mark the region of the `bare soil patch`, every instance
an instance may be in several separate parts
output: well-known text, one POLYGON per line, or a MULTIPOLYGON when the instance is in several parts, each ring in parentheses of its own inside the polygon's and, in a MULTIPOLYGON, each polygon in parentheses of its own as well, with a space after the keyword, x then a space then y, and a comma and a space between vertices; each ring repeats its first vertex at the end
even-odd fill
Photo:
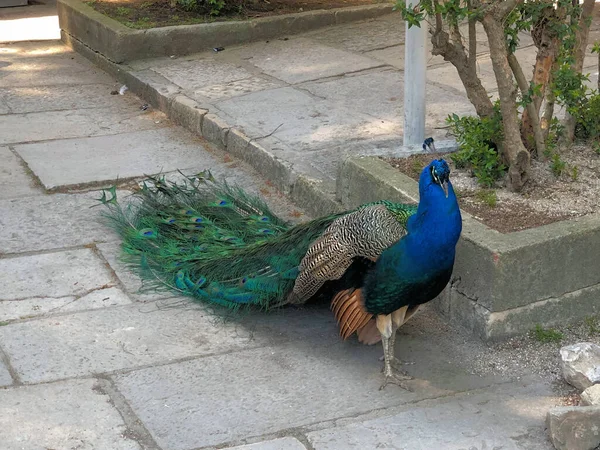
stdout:
POLYGON ((110 17, 132 28, 141 29, 178 25, 204 23, 231 20, 241 20, 315 10, 324 10, 343 7, 367 5, 382 3, 390 3, 380 0, 257 0, 252 1, 244 0, 226 0, 226 7, 219 16, 211 16, 209 6, 192 11, 187 10, 177 3, 166 0, 90 0, 85 2, 97 11, 110 17))
POLYGON ((479 186, 469 170, 456 168, 451 159, 450 154, 436 153, 413 155, 407 158, 383 158, 391 165, 417 181, 422 168, 435 158, 443 158, 450 164, 452 172, 451 179, 462 209, 491 228, 503 233, 513 232, 586 215, 600 210, 600 156, 589 145, 575 145, 571 149, 563 151, 560 155, 566 166, 558 177, 552 170, 550 161, 532 161, 531 177, 521 193, 509 192, 500 181, 493 189, 484 189, 479 186))

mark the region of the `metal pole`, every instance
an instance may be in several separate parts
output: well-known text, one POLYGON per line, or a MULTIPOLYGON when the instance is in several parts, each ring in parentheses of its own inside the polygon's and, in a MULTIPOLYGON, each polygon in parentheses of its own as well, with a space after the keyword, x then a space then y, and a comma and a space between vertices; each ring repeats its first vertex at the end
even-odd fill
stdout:
MULTIPOLYGON (((416 26, 409 28, 406 22, 405 47, 404 80, 404 145, 419 145, 423 143, 425 136, 425 116, 426 68, 427 45, 426 41, 427 37, 427 22, 423 21, 420 28, 416 26)), ((407 7, 413 7, 410 0, 406 0, 407 7)))

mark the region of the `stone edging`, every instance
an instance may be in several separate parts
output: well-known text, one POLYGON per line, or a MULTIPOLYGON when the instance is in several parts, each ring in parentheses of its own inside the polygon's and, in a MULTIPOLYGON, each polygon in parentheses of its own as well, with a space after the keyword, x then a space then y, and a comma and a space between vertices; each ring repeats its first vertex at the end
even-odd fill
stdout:
MULTIPOLYGON (((489 228, 463 212, 463 233, 457 249, 457 257, 451 285, 436 303, 443 315, 465 327, 485 340, 503 339, 509 336, 528 332, 538 324, 548 326, 581 320, 590 315, 600 313, 600 272, 597 268, 596 256, 600 250, 600 213, 518 232, 503 234, 489 228)), ((414 202, 418 199, 418 183, 378 158, 366 157, 348 159, 341 166, 338 179, 337 193, 343 207, 348 208, 383 198, 395 201, 414 202)))
POLYGON ((371 18, 392 12, 393 4, 381 4, 313 11, 241 21, 218 22, 203 24, 173 26, 140 30, 132 29, 96 11, 79 0, 57 0, 60 29, 112 61, 118 63, 145 58, 176 55, 178 56, 205 51, 215 47, 227 46, 303 32, 326 26, 371 18))
POLYGON ((290 195, 295 204, 304 209, 310 214, 315 216, 327 214, 341 210, 341 205, 324 188, 321 182, 311 179, 294 168, 292 164, 281 159, 236 128, 231 126, 218 116, 203 108, 194 100, 179 93, 172 94, 160 91, 158 87, 154 86, 152 80, 145 80, 138 74, 134 75, 83 44, 69 35, 61 31, 62 40, 68 45, 124 84, 134 93, 168 116, 171 120, 248 163, 264 177, 272 182, 277 188, 290 195))

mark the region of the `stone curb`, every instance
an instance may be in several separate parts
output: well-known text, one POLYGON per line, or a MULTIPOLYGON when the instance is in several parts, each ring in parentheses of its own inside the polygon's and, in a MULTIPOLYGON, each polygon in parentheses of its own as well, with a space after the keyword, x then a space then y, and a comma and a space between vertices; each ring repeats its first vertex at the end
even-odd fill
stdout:
POLYGON ((190 54, 205 51, 212 48, 240 44, 304 32, 327 26, 372 18, 392 12, 393 4, 380 4, 312 11, 241 21, 218 22, 192 25, 184 25, 138 30, 132 29, 100 13, 78 0, 58 0, 57 5, 60 28, 86 45, 106 56, 109 60, 117 63, 153 57, 190 54))
POLYGON ((162 92, 153 85, 152 80, 143 78, 140 74, 132 74, 119 65, 114 63, 61 30, 62 41, 94 63, 103 70, 128 86, 129 90, 166 114, 171 120, 251 165, 258 172, 282 191, 288 194, 296 204, 314 216, 329 214, 343 210, 341 204, 334 199, 334 195, 328 192, 322 182, 312 179, 305 174, 311 171, 298 170, 292 163, 282 160, 238 129, 231 126, 218 116, 201 107, 195 100, 179 93, 162 92))
MULTIPOLYGON (((440 296, 437 306, 444 316, 465 327, 485 340, 503 339, 510 336, 527 332, 539 324, 549 326, 582 320, 587 316, 600 312, 600 305, 597 300, 600 290, 600 273, 595 269, 594 256, 600 249, 600 214, 596 213, 585 217, 551 224, 536 228, 507 234, 502 234, 485 226, 463 211, 463 232, 457 248, 457 256, 451 287, 440 296)), ((401 202, 415 202, 418 197, 418 185, 416 181, 401 173, 377 157, 349 158, 342 163, 337 181, 338 198, 344 208, 352 208, 358 205, 383 198, 401 202)))

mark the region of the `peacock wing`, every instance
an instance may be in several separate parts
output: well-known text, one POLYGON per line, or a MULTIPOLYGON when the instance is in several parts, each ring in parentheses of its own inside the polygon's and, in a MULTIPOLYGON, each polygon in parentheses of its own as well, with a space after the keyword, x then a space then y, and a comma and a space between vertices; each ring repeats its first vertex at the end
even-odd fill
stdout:
POLYGON ((414 207, 407 205, 391 204, 387 202, 379 202, 374 204, 370 204, 340 217, 333 221, 323 233, 308 249, 298 268, 299 270, 292 292, 288 298, 288 303, 303 303, 312 297, 327 281, 340 279, 352 264, 355 258, 360 257, 376 260, 383 251, 406 234, 406 220, 414 211, 414 207), (401 206, 405 208, 405 213, 398 215, 397 209, 401 206), (395 205, 396 209, 390 208, 395 205))

